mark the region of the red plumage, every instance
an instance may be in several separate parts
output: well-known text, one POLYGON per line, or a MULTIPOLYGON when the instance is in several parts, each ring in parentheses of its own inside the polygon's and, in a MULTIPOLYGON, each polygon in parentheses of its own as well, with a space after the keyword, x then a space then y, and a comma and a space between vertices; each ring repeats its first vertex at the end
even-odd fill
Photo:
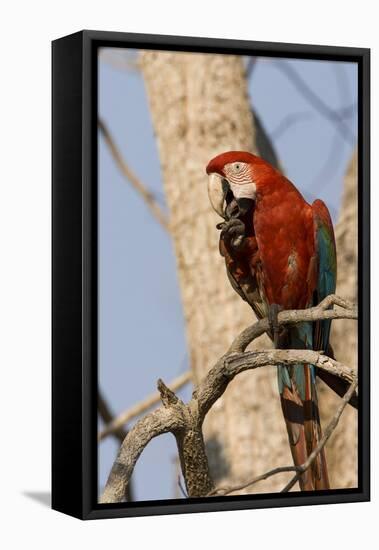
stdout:
MULTIPOLYGON (((332 224, 326 207, 321 200, 309 205, 298 190, 286 177, 264 160, 247 152, 233 151, 216 156, 208 165, 206 170, 209 175, 220 179, 221 190, 217 191, 217 181, 213 180, 210 195, 211 203, 217 198, 215 208, 224 219, 220 240, 220 252, 225 259, 228 275, 233 287, 251 306, 259 318, 270 315, 272 308, 285 309, 304 309, 319 301, 324 289, 320 290, 321 270, 330 268, 320 264, 320 248, 319 227, 321 222, 330 240, 330 258, 335 261, 335 248, 332 224), (220 210, 220 192, 223 196, 225 206, 220 210)), ((281 401, 294 462, 298 465, 302 464, 316 446, 321 436, 314 372, 313 366, 303 365, 295 368, 279 367, 278 372, 281 401)), ((320 334, 327 342, 329 335, 330 322, 328 326, 320 324, 316 327, 307 323, 281 331, 275 341, 278 348, 309 348, 320 344, 320 334), (316 330, 318 336, 314 339, 312 333, 316 330)), ((320 453, 313 466, 300 480, 302 490, 329 488, 325 453, 320 453)))

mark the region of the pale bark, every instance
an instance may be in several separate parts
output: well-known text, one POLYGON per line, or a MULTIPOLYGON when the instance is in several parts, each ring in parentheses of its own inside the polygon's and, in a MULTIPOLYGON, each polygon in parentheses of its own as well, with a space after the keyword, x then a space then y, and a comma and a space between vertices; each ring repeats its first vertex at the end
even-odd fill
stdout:
MULTIPOLYGON (((256 133, 249 100, 244 69, 241 57, 149 51, 141 53, 140 64, 144 76, 152 118, 158 145, 165 191, 170 214, 170 230, 174 244, 185 319, 188 347, 195 381, 199 381, 232 342, 233 336, 255 319, 251 310, 231 288, 225 272, 224 262, 218 251, 219 234, 215 227, 219 220, 212 210, 207 197, 205 167, 212 157, 226 150, 245 150, 256 152, 256 133)), ((215 404, 205 422, 204 431, 212 476, 218 482, 241 481, 267 470, 291 461, 285 426, 280 409, 275 367, 258 370, 253 377, 245 373, 232 382, 225 395, 215 404)), ((288 475, 268 480, 264 488, 256 487, 256 491, 276 491, 282 486, 288 475)), ((267 338, 263 336, 265 348, 270 346, 267 338)))
MULTIPOLYGON (((357 192, 358 188, 357 169, 357 152, 355 151, 345 176, 344 189, 339 219, 335 229, 338 265, 337 288, 336 293, 355 303, 357 302, 358 239, 358 203, 357 192)), ((357 424, 358 418, 357 411, 348 406, 340 422, 339 429, 335 431, 329 442, 326 453, 330 475, 331 483, 334 488, 357 487, 358 453, 357 449, 358 441, 357 424)), ((357 370, 357 362, 358 326, 354 321, 345 319, 338 322, 334 322, 332 326, 331 342, 337 359, 342 362, 348 362, 351 367, 357 370)), ((328 418, 337 405, 339 398, 320 382, 319 399, 322 419, 328 418)))

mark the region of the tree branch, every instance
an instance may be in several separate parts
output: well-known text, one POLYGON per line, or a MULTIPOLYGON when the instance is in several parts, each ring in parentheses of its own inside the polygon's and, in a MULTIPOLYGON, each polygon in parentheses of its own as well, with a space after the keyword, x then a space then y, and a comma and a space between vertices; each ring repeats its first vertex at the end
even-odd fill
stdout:
POLYGON ((98 119, 98 127, 120 171, 123 175, 130 183, 134 189, 138 192, 148 207, 155 218, 165 230, 169 232, 169 221, 167 216, 157 202, 154 196, 134 173, 127 164, 111 135, 109 130, 104 122, 100 119, 98 119))
POLYGON ((305 363, 314 365, 321 369, 331 373, 350 383, 355 379, 355 375, 354 370, 318 352, 310 350, 278 350, 270 350, 252 351, 239 354, 227 355, 220 359, 212 369, 207 374, 205 378, 194 392, 194 397, 197 401, 200 416, 203 418, 218 399, 221 397, 229 383, 239 374, 247 370, 253 370, 257 368, 275 365, 290 365, 294 366, 305 363))
MULTIPOLYGON (((98 394, 98 412, 102 420, 105 425, 109 424, 114 420, 114 416, 106 400, 102 394, 99 389, 98 394)), ((114 430, 112 435, 118 440, 120 445, 121 445, 128 433, 126 429, 121 425, 114 430)), ((134 501, 134 496, 132 487, 129 482, 126 493, 126 498, 128 502, 134 501)))
POLYGON ((147 415, 138 421, 128 434, 120 448, 118 455, 114 463, 107 481, 105 489, 99 503, 111 503, 124 501, 129 481, 137 461, 144 448, 154 438, 168 432, 174 432, 179 429, 184 427, 184 420, 172 407, 168 408, 162 407, 147 415))
MULTIPOLYGON (((283 311, 278 314, 278 321, 280 325, 293 324, 309 321, 313 321, 325 319, 357 319, 358 313, 357 306, 348 301, 341 298, 333 294, 328 296, 317 305, 317 306, 303 310, 291 310, 283 311), (330 309, 333 306, 338 306, 340 310, 330 309)), ((234 340, 228 351, 229 354, 234 352, 238 353, 244 351, 251 342, 269 330, 270 326, 267 318, 263 318, 246 329, 239 335, 234 340)))
MULTIPOLYGON (((167 432, 172 432, 176 438, 183 475, 189 496, 208 496, 215 488, 210 476, 202 432, 202 425, 206 414, 216 401, 222 396, 231 380, 239 373, 261 367, 278 364, 297 365, 305 363, 314 365, 352 384, 344 398, 344 407, 340 407, 320 442, 324 445, 337 424, 345 405, 355 393, 357 386, 355 374, 353 370, 318 351, 308 350, 272 350, 243 352, 249 343, 269 328, 268 319, 263 319, 241 333, 234 341, 228 352, 215 365, 207 374, 195 390, 189 403, 185 404, 159 380, 158 385, 163 406, 141 419, 129 433, 123 443, 108 480, 101 502, 118 502, 124 498, 126 488, 136 462, 143 449, 152 438, 167 432)), ((281 312, 278 319, 280 324, 289 324, 326 319, 357 318, 357 307, 332 294, 314 308, 281 312), (339 309, 328 309, 336 305, 339 309)), ((296 470, 296 476, 302 473, 296 470)))
MULTIPOLYGON (((160 393, 157 391, 147 397, 142 401, 136 404, 116 417, 117 418, 110 419, 98 436, 98 441, 100 442, 108 436, 115 433, 131 420, 156 404, 160 401, 160 393)), ((176 378, 168 385, 174 392, 180 389, 192 379, 192 375, 191 371, 187 371, 176 378)), ((120 442, 121 444, 124 437, 120 442)))

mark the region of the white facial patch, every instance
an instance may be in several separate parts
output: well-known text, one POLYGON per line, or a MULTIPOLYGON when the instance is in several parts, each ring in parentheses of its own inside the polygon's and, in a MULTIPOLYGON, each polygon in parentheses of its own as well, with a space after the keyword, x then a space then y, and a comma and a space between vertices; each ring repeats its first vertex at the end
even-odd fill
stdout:
POLYGON ((244 198, 248 199, 255 200, 256 196, 256 185, 252 182, 239 184, 230 182, 230 187, 234 196, 236 200, 244 198))

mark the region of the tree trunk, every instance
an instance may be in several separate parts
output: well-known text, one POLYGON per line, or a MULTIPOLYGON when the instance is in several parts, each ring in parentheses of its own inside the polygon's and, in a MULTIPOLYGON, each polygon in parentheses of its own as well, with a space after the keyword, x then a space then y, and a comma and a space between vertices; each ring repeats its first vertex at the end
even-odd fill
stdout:
MULTIPOLYGON (((345 179, 344 190, 339 220, 335 230, 337 250, 338 269, 337 278, 337 294, 353 302, 357 302, 358 222, 357 211, 358 207, 357 188, 357 153, 355 152, 349 165, 345 179)), ((330 473, 332 488, 357 487, 357 411, 348 406, 341 419, 338 427, 329 441, 326 452, 330 473)), ((356 321, 348 320, 340 320, 332 324, 331 342, 337 360, 356 369, 357 365, 357 358, 358 327, 356 321)), ((324 384, 320 382, 320 403, 321 415, 325 422, 333 414, 340 400, 324 384)))
MULTIPOLYGON (((256 132, 248 96, 246 78, 241 57, 231 56, 146 51, 141 53, 140 62, 144 77, 158 145, 166 197, 170 213, 170 228, 175 248, 191 365, 196 381, 200 380, 209 369, 226 350, 239 331, 255 321, 252 311, 231 288, 218 247, 219 234, 215 226, 220 221, 211 209, 208 198, 205 168, 211 158, 225 150, 245 150, 256 152, 256 132)), ((275 368, 239 375, 206 418, 204 432, 211 471, 215 481, 239 482, 277 466, 292 464, 285 427, 280 408, 275 368)), ((266 492, 279 490, 290 476, 283 474, 257 485, 254 491, 266 492)), ((264 347, 271 347, 265 336, 264 347)))

